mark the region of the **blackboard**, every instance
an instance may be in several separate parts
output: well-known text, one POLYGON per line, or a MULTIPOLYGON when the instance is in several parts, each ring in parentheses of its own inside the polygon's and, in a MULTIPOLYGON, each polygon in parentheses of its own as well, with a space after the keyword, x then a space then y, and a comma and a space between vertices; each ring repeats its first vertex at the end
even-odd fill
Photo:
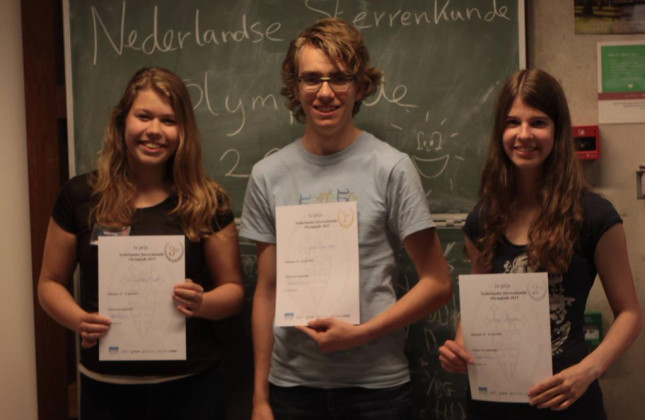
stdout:
MULTIPOLYGON (((441 368, 438 349, 446 339, 453 338, 460 318, 459 303, 458 275, 470 273, 470 265, 465 256, 465 239, 462 229, 454 227, 438 229, 438 233, 443 245, 445 257, 450 267, 453 286, 453 296, 450 302, 424 319, 410 326, 406 343, 406 352, 409 360, 413 387, 414 420, 465 420, 465 401, 468 382, 466 375, 446 372, 441 368)), ((402 251, 400 258, 402 262, 397 290, 399 294, 403 294, 416 284, 418 280, 413 266, 402 251)))
MULTIPOLYGON (((290 142, 303 133, 303 126, 291 117, 279 92, 281 84, 279 71, 289 42, 304 27, 323 17, 338 16, 354 23, 362 31, 374 65, 384 70, 386 83, 374 96, 365 101, 356 119, 357 125, 409 154, 417 166, 433 214, 461 214, 469 211, 475 203, 490 125, 494 99, 503 80, 525 64, 524 0, 186 0, 130 1, 102 0, 65 0, 68 104, 71 174, 86 172, 93 168, 107 119, 131 75, 142 66, 162 66, 177 72, 189 87, 204 142, 205 162, 209 174, 231 193, 235 215, 240 215, 244 192, 252 164, 290 142)), ((415 419, 459 420, 465 418, 463 403, 467 378, 442 372, 437 359, 437 347, 447 338, 453 337, 458 316, 458 302, 454 298, 450 304, 410 328, 408 346, 414 385, 415 419)), ((248 313, 255 280, 255 253, 253 244, 241 242, 248 297, 245 314, 235 322, 241 323, 229 364, 225 369, 236 385, 229 387, 234 403, 232 419, 247 418, 250 403, 252 358, 248 313)), ((452 264, 456 295, 456 276, 470 271, 463 257, 463 235, 459 229, 439 229, 447 259, 452 264)), ((412 267, 403 256, 398 291, 402 294, 417 280, 412 267)))
POLYGON ((279 92, 281 85, 279 71, 289 41, 303 28, 321 17, 340 16, 361 28, 374 65, 384 70, 386 85, 365 103, 357 117, 357 125, 409 154, 417 165, 433 213, 464 213, 474 206, 490 126, 492 105, 500 83, 518 68, 523 58, 523 1, 513 0, 235 0, 161 0, 157 1, 69 0, 69 49, 69 99, 73 140, 72 173, 82 173, 92 169, 111 107, 116 104, 128 79, 142 66, 164 66, 178 73, 189 87, 204 140, 206 165, 210 175, 224 185, 232 195, 234 209, 239 216, 247 180, 253 163, 302 134, 303 126, 292 119, 279 92))

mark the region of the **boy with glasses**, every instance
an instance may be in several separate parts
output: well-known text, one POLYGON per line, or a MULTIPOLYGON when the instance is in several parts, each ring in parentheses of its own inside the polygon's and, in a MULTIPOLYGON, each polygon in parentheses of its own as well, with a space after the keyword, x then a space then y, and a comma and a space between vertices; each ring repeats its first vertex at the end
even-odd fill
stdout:
POLYGON ((404 354, 405 327, 446 303, 451 295, 450 275, 418 175, 409 157, 355 126, 353 117, 359 110, 362 100, 375 92, 381 81, 382 72, 370 66, 368 52, 357 29, 336 17, 320 21, 304 30, 291 43, 282 67, 283 87, 281 92, 288 100, 288 106, 298 120, 306 124, 303 136, 255 165, 247 188, 240 235, 257 241, 258 278, 254 297, 252 321, 255 357, 255 386, 253 419, 361 419, 406 420, 411 418, 408 364, 404 354), (356 200, 358 211, 360 281, 360 325, 353 325, 336 318, 317 319, 302 327, 273 327, 276 291, 276 206, 356 200), (396 254, 401 242, 414 264, 419 276, 419 283, 397 302, 394 290, 396 275, 396 254))

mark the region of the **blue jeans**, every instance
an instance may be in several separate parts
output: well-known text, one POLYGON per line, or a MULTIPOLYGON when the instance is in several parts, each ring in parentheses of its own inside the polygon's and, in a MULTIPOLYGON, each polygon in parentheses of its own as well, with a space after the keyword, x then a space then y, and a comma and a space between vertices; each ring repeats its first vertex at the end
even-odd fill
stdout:
POLYGON ((333 389, 327 389, 304 387, 280 387, 270 384, 270 401, 275 420, 410 420, 412 416, 412 409, 410 383, 394 387, 382 389, 371 389, 356 387, 333 389))
POLYGON ((201 419, 216 420, 225 419, 225 400, 219 375, 218 368, 212 368, 203 372, 184 378, 157 384, 131 385, 114 384, 97 381, 81 374, 81 382, 80 415, 82 420, 121 420, 125 419, 148 420, 188 420, 201 419))

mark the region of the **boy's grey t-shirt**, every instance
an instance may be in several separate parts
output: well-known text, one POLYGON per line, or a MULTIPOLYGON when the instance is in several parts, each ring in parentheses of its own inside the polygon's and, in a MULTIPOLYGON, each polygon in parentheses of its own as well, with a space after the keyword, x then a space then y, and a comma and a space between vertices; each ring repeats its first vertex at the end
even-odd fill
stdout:
MULTIPOLYGON (((346 149, 331 155, 320 156, 307 153, 299 139, 257 163, 253 168, 246 192, 239 235, 259 242, 276 243, 275 226, 275 210, 277 206, 344 201, 357 201, 360 269, 360 304, 361 324, 382 312, 396 301, 394 286, 397 275, 396 257, 401 242, 410 234, 434 226, 419 177, 413 164, 408 156, 366 132, 362 132, 358 139, 346 149)), ((295 328, 275 327, 275 339, 269 381, 278 386, 305 386, 327 388, 358 386, 370 388, 382 388, 400 385, 410 380, 407 360, 404 354, 405 330, 399 330, 381 337, 363 346, 340 352, 322 353, 314 341, 295 328)))

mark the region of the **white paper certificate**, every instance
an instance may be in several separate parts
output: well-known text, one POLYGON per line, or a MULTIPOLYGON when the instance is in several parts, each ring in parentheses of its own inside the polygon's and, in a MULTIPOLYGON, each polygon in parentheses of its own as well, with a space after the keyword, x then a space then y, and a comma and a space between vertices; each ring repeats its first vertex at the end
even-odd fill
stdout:
POLYGON ((473 399, 478 400, 506 402, 529 402, 527 391, 539 382, 551 376, 552 372, 548 280, 547 273, 459 275, 462 330, 465 347, 474 356, 475 364, 468 366, 470 388, 473 399))
POLYGON ((277 258, 277 276, 275 326, 286 326, 305 325, 312 319, 327 317, 338 318, 350 323, 360 324, 359 293, 359 262, 357 216, 356 202, 343 202, 276 207, 277 258))
POLYGON ((111 361, 154 360, 186 360, 186 338, 185 317, 175 307, 172 297, 174 285, 185 280, 184 237, 180 236, 136 236, 114 237, 100 236, 98 243, 99 273, 99 313, 107 316, 113 321, 106 336, 99 340, 99 360, 111 361))

